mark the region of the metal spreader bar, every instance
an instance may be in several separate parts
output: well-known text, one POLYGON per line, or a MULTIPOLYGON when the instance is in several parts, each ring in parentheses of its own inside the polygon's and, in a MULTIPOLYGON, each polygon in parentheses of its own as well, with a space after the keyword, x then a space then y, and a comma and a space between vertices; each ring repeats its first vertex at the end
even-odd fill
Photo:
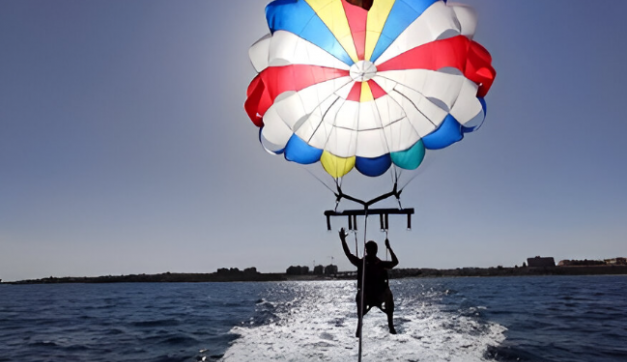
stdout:
POLYGON ((326 216, 327 228, 330 232, 332 230, 331 221, 331 217, 348 217, 349 229, 350 230, 356 229, 357 222, 356 221, 357 216, 372 215, 380 215, 381 229, 384 230, 388 230, 389 228, 388 215, 407 215, 407 229, 411 229, 411 217, 414 213, 414 208, 398 209, 375 209, 363 208, 365 209, 347 210, 339 212, 332 210, 325 211, 324 214, 326 216))

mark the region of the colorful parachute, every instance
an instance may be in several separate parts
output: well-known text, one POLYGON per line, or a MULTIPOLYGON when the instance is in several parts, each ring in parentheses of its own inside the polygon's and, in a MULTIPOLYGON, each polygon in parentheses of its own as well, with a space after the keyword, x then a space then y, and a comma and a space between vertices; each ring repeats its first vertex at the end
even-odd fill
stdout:
POLYGON ((265 149, 273 154, 283 154, 287 160, 303 164, 320 163, 333 178, 340 178, 355 168, 362 174, 375 177, 384 174, 393 164, 403 169, 415 169, 421 165, 426 150, 441 149, 461 140, 464 134, 476 130, 485 119, 486 105, 483 99, 496 77, 488 51, 472 40, 476 26, 476 15, 470 7, 438 0, 375 0, 371 10, 367 11, 344 0, 275 0, 266 7, 267 21, 271 32, 252 46, 248 54, 258 74, 249 86, 245 108, 253 123, 261 128, 259 138, 265 149))

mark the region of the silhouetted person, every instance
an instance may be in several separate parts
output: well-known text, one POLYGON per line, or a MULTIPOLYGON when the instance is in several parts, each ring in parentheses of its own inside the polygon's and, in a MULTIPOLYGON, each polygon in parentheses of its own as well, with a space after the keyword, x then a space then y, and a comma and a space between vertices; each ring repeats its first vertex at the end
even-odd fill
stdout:
POLYGON ((353 5, 359 6, 365 9, 366 10, 370 10, 371 6, 372 8, 373 2, 375 0, 345 0, 349 3, 353 5))
MULTIPOLYGON (((365 269, 365 286, 362 287, 363 260, 352 254, 346 242, 346 237, 345 230, 342 228, 339 233, 343 249, 345 254, 351 263, 358 268, 358 290, 356 298, 357 308, 358 315, 363 317, 361 313, 361 293, 364 292, 364 310, 363 315, 367 314, 372 307, 376 307, 383 311, 387 316, 389 330, 391 334, 396 334, 393 322, 394 305, 392 292, 389 287, 387 270, 391 269, 398 265, 398 260, 390 246, 388 238, 385 241, 385 246, 389 250, 392 260, 390 261, 382 261, 376 256, 378 249, 377 244, 373 241, 368 241, 365 246, 366 254, 364 257, 366 262, 365 269)), ((359 318, 356 334, 358 338, 361 332, 362 318, 359 318)))

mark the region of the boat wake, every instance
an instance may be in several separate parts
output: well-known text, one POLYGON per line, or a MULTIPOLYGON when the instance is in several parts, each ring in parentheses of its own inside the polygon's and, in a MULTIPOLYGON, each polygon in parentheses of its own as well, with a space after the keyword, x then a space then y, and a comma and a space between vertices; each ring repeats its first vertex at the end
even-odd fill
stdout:
MULTIPOLYGON (((239 336, 231 345, 222 358, 223 362, 255 361, 349 361, 358 359, 358 340, 355 336, 357 317, 354 299, 355 282, 320 282, 286 283, 274 285, 257 305, 257 315, 240 326, 233 328, 230 332, 239 336)), ((499 345, 505 338, 505 328, 497 324, 484 321, 468 310, 451 312, 438 303, 449 292, 416 288, 396 290, 394 284, 390 286, 395 294, 396 309, 394 321, 398 335, 388 334, 386 315, 375 308, 364 317, 363 360, 368 361, 455 361, 463 362, 485 361, 488 348, 499 345)))

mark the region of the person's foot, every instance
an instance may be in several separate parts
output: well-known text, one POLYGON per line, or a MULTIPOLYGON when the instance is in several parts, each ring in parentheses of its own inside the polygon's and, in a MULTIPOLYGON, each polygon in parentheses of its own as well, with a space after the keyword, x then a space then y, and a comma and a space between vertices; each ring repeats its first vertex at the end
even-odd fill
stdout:
POLYGON ((397 334, 397 333, 394 327, 390 327, 390 334, 395 334, 393 335, 397 334))

